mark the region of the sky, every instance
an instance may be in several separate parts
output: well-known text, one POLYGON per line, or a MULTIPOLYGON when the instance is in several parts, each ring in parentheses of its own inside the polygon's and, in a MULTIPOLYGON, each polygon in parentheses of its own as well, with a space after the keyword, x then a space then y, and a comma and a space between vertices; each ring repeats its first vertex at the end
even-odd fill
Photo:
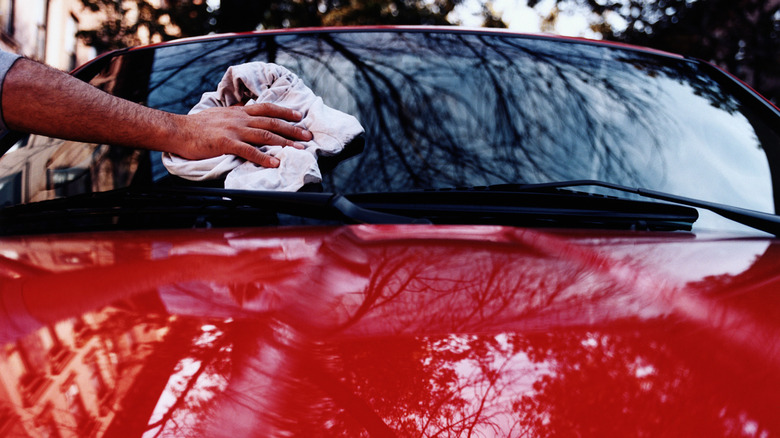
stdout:
MULTIPOLYGON (((494 9, 501 17, 511 30, 522 32, 537 33, 541 31, 540 24, 543 18, 549 15, 551 11, 555 6, 555 0, 542 0, 533 8, 529 8, 524 0, 492 0, 494 9)), ((562 6, 553 33, 569 36, 593 38, 600 39, 600 34, 593 32, 590 28, 591 12, 582 7, 570 4, 562 6)), ((465 0, 454 12, 452 17, 459 21, 463 26, 476 27, 480 25, 482 20, 479 14, 481 5, 484 0, 465 0)), ((620 22, 618 17, 614 16, 611 24, 616 28, 620 28, 624 24, 620 22)))

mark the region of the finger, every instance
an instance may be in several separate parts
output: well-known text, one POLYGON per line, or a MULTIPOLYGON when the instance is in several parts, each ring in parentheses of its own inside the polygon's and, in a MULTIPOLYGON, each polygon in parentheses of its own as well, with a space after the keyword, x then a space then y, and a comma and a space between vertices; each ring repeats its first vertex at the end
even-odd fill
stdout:
POLYGON ((262 116, 282 119, 293 122, 301 121, 303 117, 302 112, 281 106, 269 103, 260 103, 244 106, 243 108, 246 112, 248 114, 252 116, 262 116))
POLYGON ((296 126, 277 118, 258 117, 253 119, 248 125, 252 128, 266 130, 288 139, 294 140, 307 141, 312 140, 313 134, 309 131, 300 127, 296 126))
POLYGON ((262 146, 266 145, 271 146, 290 146, 299 149, 304 149, 303 145, 293 140, 274 133, 268 130, 262 129, 253 129, 249 128, 242 131, 237 139, 252 146, 262 146))
POLYGON ((280 165, 280 161, 276 158, 264 153, 252 146, 241 143, 236 143, 225 152, 231 154, 232 154, 263 167, 271 168, 275 168, 280 165))

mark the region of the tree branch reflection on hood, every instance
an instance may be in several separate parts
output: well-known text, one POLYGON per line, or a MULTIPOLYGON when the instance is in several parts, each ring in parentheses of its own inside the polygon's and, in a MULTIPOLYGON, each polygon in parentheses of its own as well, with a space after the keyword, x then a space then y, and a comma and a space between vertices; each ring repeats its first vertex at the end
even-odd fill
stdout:
MULTIPOLYGON (((269 235, 267 231, 204 233, 194 242, 181 233, 156 234, 151 244, 141 247, 115 242, 111 255, 87 268, 39 267, 48 247, 54 260, 63 260, 52 247, 35 244, 37 261, 3 259, 4 285, 21 283, 26 305, 34 317, 49 323, 107 306, 121 311, 93 331, 96 337, 120 332, 155 315, 167 333, 137 378, 157 375, 158 386, 125 394, 118 402, 110 431, 136 430, 158 436, 205 434, 210 436, 327 435, 432 436, 505 435, 521 436, 670 434, 703 431, 716 435, 737 436, 748 426, 771 432, 778 427, 774 416, 777 355, 778 330, 753 311, 725 306, 722 297, 707 297, 705 284, 685 285, 654 275, 640 254, 618 260, 592 248, 544 233, 497 227, 473 227, 454 240, 447 229, 393 228, 408 238, 387 241, 374 228, 350 227, 335 231, 269 235), (690 431, 668 421, 682 411, 712 429, 690 431), (153 275, 135 276, 140 268, 153 275), (159 304, 149 307, 151 293, 159 304)), ((24 240, 3 247, 27 255, 24 240)))

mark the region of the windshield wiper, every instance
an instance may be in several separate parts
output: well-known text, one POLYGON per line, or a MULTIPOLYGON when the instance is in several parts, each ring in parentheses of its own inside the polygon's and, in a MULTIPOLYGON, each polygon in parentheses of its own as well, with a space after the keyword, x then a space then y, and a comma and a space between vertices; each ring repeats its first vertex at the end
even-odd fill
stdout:
POLYGON ((385 213, 364 208, 352 202, 344 196, 338 193, 288 192, 255 191, 200 188, 166 188, 163 192, 183 193, 230 199, 236 202, 243 202, 256 205, 261 202, 279 213, 286 213, 301 216, 310 216, 314 217, 327 216, 340 220, 355 223, 378 224, 427 224, 431 222, 423 218, 415 218, 385 213))
POLYGON ((532 184, 503 184, 488 186, 488 190, 519 192, 536 192, 553 189, 557 189, 586 186, 595 186, 638 195, 648 198, 661 200, 691 207, 701 208, 710 211, 733 221, 776 236, 780 236, 780 216, 768 213, 706 201, 643 188, 635 188, 597 180, 572 180, 555 182, 532 184))
POLYGON ((0 209, 0 234, 26 234, 30 233, 118 229, 245 226, 279 225, 285 215, 319 221, 333 221, 337 223, 403 224, 416 223, 459 224, 492 224, 537 227, 607 228, 664 231, 689 230, 699 217, 695 207, 709 209, 725 217, 776 235, 780 234, 780 217, 643 189, 636 189, 599 181, 581 180, 539 184, 510 184, 460 189, 439 189, 405 192, 342 194, 309 192, 260 192, 198 187, 159 187, 122 189, 106 192, 80 195, 0 209), (650 202, 559 189, 587 185, 608 188, 675 203, 650 202))
POLYGON ((466 188, 449 188, 396 192, 362 193, 345 195, 353 202, 367 209, 405 216, 426 218, 437 224, 489 224, 530 227, 589 228, 663 231, 691 230, 693 224, 699 217, 696 209, 680 205, 604 196, 572 191, 521 191, 510 187, 506 190, 494 189, 487 187, 466 188))
POLYGON ((343 195, 330 193, 284 192, 264 192, 195 187, 154 187, 150 188, 128 188, 96 193, 89 193, 51 200, 0 208, 0 235, 127 229, 176 228, 189 227, 278 225, 278 214, 343 223, 395 224, 414 223, 429 223, 426 219, 408 217, 366 209, 353 203, 343 195))

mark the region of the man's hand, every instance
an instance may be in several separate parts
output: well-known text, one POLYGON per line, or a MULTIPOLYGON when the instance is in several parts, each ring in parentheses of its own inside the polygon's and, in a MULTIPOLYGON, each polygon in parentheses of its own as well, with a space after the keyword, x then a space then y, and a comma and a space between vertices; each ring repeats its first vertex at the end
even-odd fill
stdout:
POLYGON ((170 151, 188 159, 202 159, 227 154, 235 155, 265 167, 278 167, 279 160, 258 150, 258 146, 268 145, 277 146, 289 146, 301 149, 304 147, 295 141, 307 141, 312 139, 312 133, 291 123, 301 121, 302 115, 297 111, 268 103, 254 104, 256 105, 210 108, 198 113, 186 116, 180 143, 170 145, 170 151))

